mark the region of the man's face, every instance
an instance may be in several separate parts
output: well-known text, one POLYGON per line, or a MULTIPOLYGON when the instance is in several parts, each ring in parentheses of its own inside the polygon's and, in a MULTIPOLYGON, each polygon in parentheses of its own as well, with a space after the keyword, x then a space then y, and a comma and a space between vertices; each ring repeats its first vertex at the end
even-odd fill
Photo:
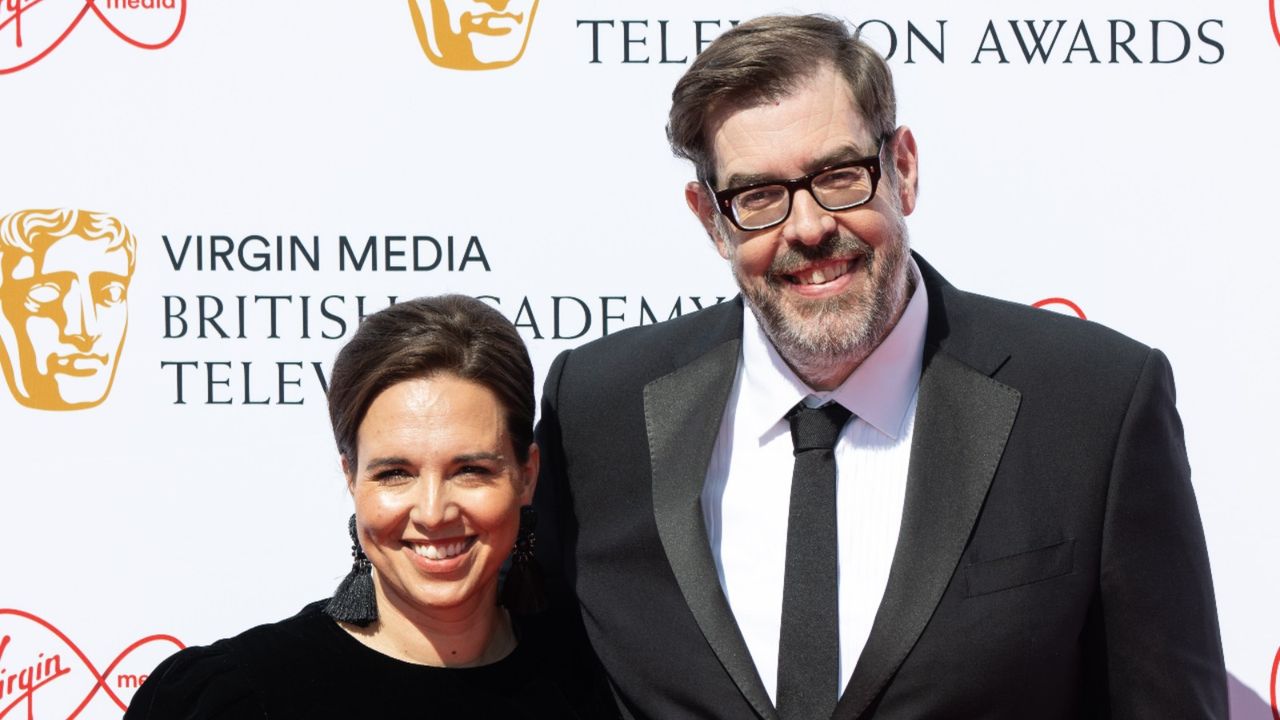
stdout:
POLYGON ((0 284, 0 307, 13 331, 14 347, 5 347, 15 397, 26 406, 47 409, 68 409, 89 407, 100 403, 109 392, 127 326, 128 256, 123 248, 107 251, 108 243, 69 234, 32 255, 20 258, 0 284))
MULTIPOLYGON (((901 128, 887 140, 882 159, 892 157, 871 203, 834 213, 821 208, 806 189, 795 192, 789 217, 780 225, 757 231, 741 231, 718 213, 711 195, 701 183, 689 183, 685 197, 731 266, 738 285, 780 353, 810 384, 838 384, 891 330, 906 303, 908 284, 908 243, 904 217, 914 209, 916 181, 915 144, 909 130, 901 128)), ((709 122, 717 191, 757 181, 797 178, 838 161, 875 155, 878 143, 858 112, 847 83, 830 67, 822 68, 787 97, 750 108, 722 111, 709 122)))
POLYGON ((512 65, 522 57, 539 0, 413 0, 411 8, 423 49, 435 64, 456 69, 491 69, 512 65))

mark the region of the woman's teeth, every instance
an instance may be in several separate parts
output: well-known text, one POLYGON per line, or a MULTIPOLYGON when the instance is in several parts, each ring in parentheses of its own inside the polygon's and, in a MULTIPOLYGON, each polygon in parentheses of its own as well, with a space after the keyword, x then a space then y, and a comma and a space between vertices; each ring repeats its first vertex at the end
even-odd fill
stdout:
POLYGON ((460 540, 455 542, 443 544, 411 544, 410 546, 416 553, 425 558, 432 560, 441 560, 450 558, 460 554, 468 547, 469 543, 467 540, 460 540))

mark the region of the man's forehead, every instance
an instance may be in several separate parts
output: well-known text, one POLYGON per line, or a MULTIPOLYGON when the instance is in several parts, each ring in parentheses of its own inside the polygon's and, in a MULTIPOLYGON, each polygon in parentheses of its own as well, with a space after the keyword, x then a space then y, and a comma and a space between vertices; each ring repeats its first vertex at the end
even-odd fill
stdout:
POLYGON ((751 175, 795 172, 804 165, 806 173, 825 158, 852 154, 861 156, 875 152, 874 139, 845 79, 831 67, 818 71, 799 83, 789 93, 748 104, 742 104, 716 109, 709 114, 706 131, 715 178, 723 180, 733 175, 751 175))

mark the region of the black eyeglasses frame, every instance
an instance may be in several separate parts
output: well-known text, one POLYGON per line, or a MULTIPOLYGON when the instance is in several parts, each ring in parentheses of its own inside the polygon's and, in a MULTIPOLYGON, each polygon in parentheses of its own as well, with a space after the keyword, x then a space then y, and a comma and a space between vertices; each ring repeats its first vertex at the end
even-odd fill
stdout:
POLYGON ((882 140, 875 155, 836 163, 818 169, 801 177, 787 180, 771 180, 758 182, 717 191, 708 184, 708 189, 711 193, 721 214, 731 221, 735 227, 745 232, 752 232, 768 229, 781 224, 788 219, 794 206, 794 195, 797 190, 802 189, 806 190, 818 205, 829 212, 834 212, 852 209, 867 204, 874 199, 882 173, 882 165, 880 155, 885 145, 882 140), (848 205, 832 207, 822 202, 812 188, 812 181, 819 176, 831 171, 852 167, 865 167, 868 171, 872 188, 867 198, 859 202, 848 205), (777 221, 757 227, 744 227, 735 216, 731 202, 736 196, 748 191, 767 186, 782 186, 788 191, 788 203, 787 212, 777 221))

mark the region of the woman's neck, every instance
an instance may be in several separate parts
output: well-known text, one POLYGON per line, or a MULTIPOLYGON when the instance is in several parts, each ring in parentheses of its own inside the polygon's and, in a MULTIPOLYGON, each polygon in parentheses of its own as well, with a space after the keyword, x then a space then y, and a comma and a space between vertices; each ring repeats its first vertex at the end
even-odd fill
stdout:
POLYGON ((341 623, 346 631, 368 647, 391 657, 416 664, 438 667, 473 667, 491 664, 507 656, 516 647, 516 639, 508 613, 496 604, 496 592, 477 594, 482 596, 465 607, 451 608, 444 612, 431 612, 386 592, 375 582, 379 619, 365 628, 341 623))

